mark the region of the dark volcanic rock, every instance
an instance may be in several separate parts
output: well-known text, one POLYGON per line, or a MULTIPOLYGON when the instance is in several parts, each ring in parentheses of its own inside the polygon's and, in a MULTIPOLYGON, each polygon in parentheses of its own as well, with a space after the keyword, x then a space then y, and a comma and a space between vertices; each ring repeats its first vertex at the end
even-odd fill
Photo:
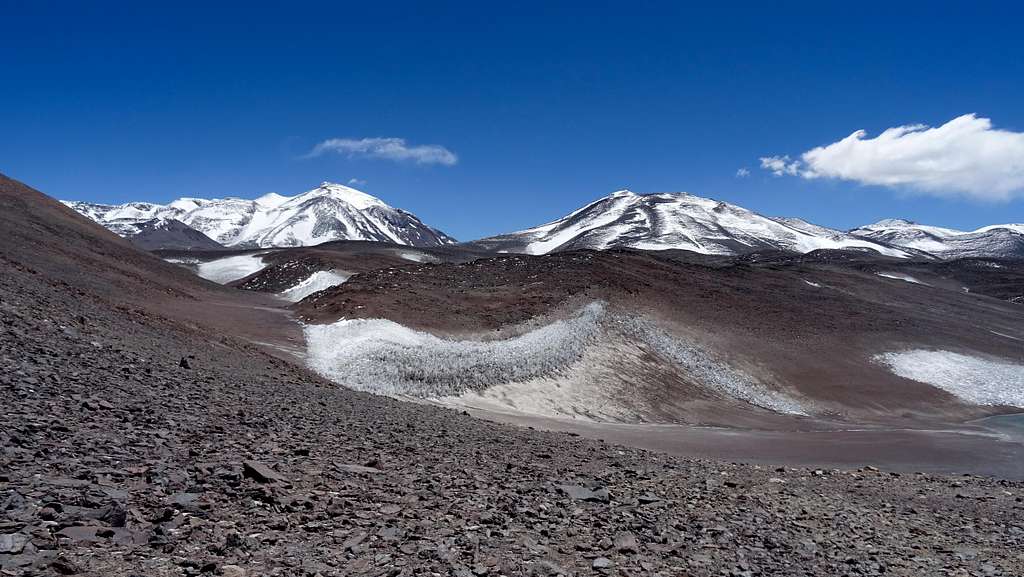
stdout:
POLYGON ((288 480, 285 476, 275 471, 267 465, 256 461, 247 461, 243 463, 243 473, 245 477, 251 478, 261 483, 284 482, 288 480))
POLYGON ((595 490, 591 490, 581 486, 575 485, 561 485, 557 488, 567 495, 570 499, 607 503, 610 499, 610 495, 607 489, 601 488, 595 490))
POLYGON ((133 244, 144 250, 208 250, 221 249, 222 245, 201 232, 177 220, 160 218, 133 224, 134 232, 127 237, 133 244))

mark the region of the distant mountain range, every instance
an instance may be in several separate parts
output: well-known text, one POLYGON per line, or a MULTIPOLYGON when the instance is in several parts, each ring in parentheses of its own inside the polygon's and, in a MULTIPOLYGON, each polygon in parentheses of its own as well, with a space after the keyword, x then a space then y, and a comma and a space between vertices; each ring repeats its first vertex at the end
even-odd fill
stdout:
POLYGON ((236 198, 215 199, 181 198, 166 205, 134 202, 121 205, 109 205, 65 201, 66 205, 121 235, 133 240, 152 221, 177 221, 173 232, 167 227, 160 243, 152 243, 145 248, 210 248, 187 229, 197 231, 221 246, 237 248, 257 248, 313 245, 336 240, 356 240, 379 241, 419 247, 439 246, 456 242, 451 237, 425 224, 409 212, 392 207, 375 197, 343 185, 325 182, 313 190, 291 197, 271 193, 252 200, 236 198), (199 242, 197 246, 185 246, 191 242, 199 242))
POLYGON ((924 252, 941 259, 978 257, 1024 258, 1024 224, 1014 224, 992 225, 980 228, 974 231, 966 231, 923 225, 900 219, 888 219, 849 231, 855 236, 886 244, 924 252))
MULTIPOLYGON (((889 219, 848 231, 829 229, 796 218, 768 217, 733 204, 684 193, 638 194, 624 189, 597 200, 560 219, 533 228, 473 241, 467 245, 495 252, 538 254, 577 249, 605 249, 619 247, 652 250, 678 249, 716 255, 733 255, 765 250, 805 253, 820 249, 870 250, 889 257, 950 259, 963 257, 1024 258, 1024 224, 993 225, 969 232, 915 224, 909 221, 889 219)), ((320 187, 293 197, 270 193, 254 200, 181 198, 167 205, 132 203, 117 206, 66 201, 67 205, 145 248, 206 249, 218 246, 245 248, 308 246, 335 240, 370 240, 420 247, 455 244, 456 240, 419 220, 414 214, 392 207, 377 198, 347 186, 324 182, 320 187)))

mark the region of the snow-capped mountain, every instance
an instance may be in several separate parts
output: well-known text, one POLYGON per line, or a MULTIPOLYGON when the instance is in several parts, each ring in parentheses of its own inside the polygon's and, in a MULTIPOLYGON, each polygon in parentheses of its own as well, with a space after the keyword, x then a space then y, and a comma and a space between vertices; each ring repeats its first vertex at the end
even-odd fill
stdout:
POLYGON ((292 197, 271 193, 252 200, 236 198, 214 199, 182 198, 165 205, 138 202, 119 205, 104 205, 79 202, 64 202, 70 207, 121 235, 129 238, 138 232, 139 223, 156 219, 174 219, 206 235, 221 245, 240 248, 260 247, 308 246, 335 240, 360 240, 381 241, 413 246, 436 246, 454 243, 453 239, 442 232, 426 225, 411 213, 392 207, 375 197, 347 186, 325 182, 315 189, 292 197))
POLYGON ((943 259, 971 257, 992 258, 1024 258, 1024 224, 1009 224, 985 226, 974 231, 962 231, 953 229, 923 225, 900 219, 886 219, 870 225, 851 230, 851 234, 858 237, 908 249, 923 251, 943 259))
POLYGON ((839 231, 818 226, 796 219, 766 217, 738 206, 685 193, 669 193, 640 195, 624 189, 598 200, 558 220, 526 230, 479 240, 473 243, 492 250, 538 254, 581 248, 596 249, 623 247, 652 250, 681 249, 707 254, 730 255, 766 249, 776 249, 804 253, 819 249, 870 249, 893 257, 910 257, 912 252, 884 245, 839 231))

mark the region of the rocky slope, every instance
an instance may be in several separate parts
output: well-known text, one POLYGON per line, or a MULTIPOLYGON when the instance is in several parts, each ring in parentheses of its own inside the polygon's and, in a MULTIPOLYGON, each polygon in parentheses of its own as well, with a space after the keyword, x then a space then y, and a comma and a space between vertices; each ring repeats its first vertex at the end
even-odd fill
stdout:
POLYGON ((208 314, 197 319, 178 316, 185 308, 160 305, 171 299, 198 308, 232 294, 243 318, 265 322, 278 313, 250 303, 243 292, 215 286, 141 251, 17 182, 0 179, 0 381, 0 567, 5 575, 285 576, 290 575, 712 575, 1019 575, 1024 570, 1023 483, 975 477, 755 466, 675 458, 566 435, 498 425, 444 409, 357 393, 325 382, 235 331, 239 325, 208 314))
POLYGON ((0 403, 0 509, 0 567, 10 575, 284 576, 289 575, 680 575, 827 575, 1020 574, 1024 483, 961 476, 895 475, 870 469, 848 471, 763 467, 678 459, 570 436, 497 425, 434 407, 407 404, 336 388, 227 338, 214 346, 201 334, 137 314, 113 311, 93 298, 72 297, 70 287, 48 284, 4 262, 0 283, 0 403))
POLYGON ((972 231, 966 231, 923 225, 900 219, 889 219, 852 230, 849 233, 859 238, 880 242, 910 250, 923 251, 943 259, 980 258, 1024 259, 1024 224, 991 225, 972 231))
POLYGON ((124 227, 124 232, 118 233, 128 238, 136 246, 145 250, 212 250, 222 248, 221 245, 204 234, 175 219, 157 218, 124 227))
POLYGON ((413 214, 390 206, 375 197, 343 185, 325 182, 317 188, 292 197, 270 193, 254 200, 233 198, 217 199, 180 198, 167 205, 144 203, 130 203, 122 205, 104 205, 80 202, 65 202, 68 206, 123 236, 132 237, 140 223, 156 218, 177 220, 206 235, 222 245, 236 248, 294 246, 307 246, 335 240, 370 240, 425 247, 450 244, 455 241, 443 233, 424 224, 413 214))

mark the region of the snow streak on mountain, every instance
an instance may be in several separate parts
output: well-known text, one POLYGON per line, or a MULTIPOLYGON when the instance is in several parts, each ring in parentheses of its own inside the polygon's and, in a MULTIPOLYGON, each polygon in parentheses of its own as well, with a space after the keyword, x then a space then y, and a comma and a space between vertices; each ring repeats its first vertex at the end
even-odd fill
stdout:
POLYGON ((325 182, 319 187, 291 198, 272 193, 253 200, 235 198, 215 199, 182 198, 165 205, 146 203, 129 203, 121 205, 106 205, 81 202, 64 202, 70 207, 121 235, 129 238, 138 233, 141 223, 155 219, 173 219, 209 237, 221 245, 240 248, 306 246, 337 240, 357 240, 380 241, 420 247, 438 246, 455 243, 454 239, 422 222, 413 214, 390 206, 373 196, 343 185, 325 182))
POLYGON ((493 250, 539 254, 572 249, 602 249, 621 247, 655 250, 682 249, 706 254, 729 255, 767 249, 775 249, 803 253, 818 249, 869 249, 894 257, 910 257, 911 252, 808 223, 799 219, 769 218, 738 206, 684 193, 641 195, 624 189, 596 201, 558 220, 530 229, 480 240, 476 244, 493 250))

